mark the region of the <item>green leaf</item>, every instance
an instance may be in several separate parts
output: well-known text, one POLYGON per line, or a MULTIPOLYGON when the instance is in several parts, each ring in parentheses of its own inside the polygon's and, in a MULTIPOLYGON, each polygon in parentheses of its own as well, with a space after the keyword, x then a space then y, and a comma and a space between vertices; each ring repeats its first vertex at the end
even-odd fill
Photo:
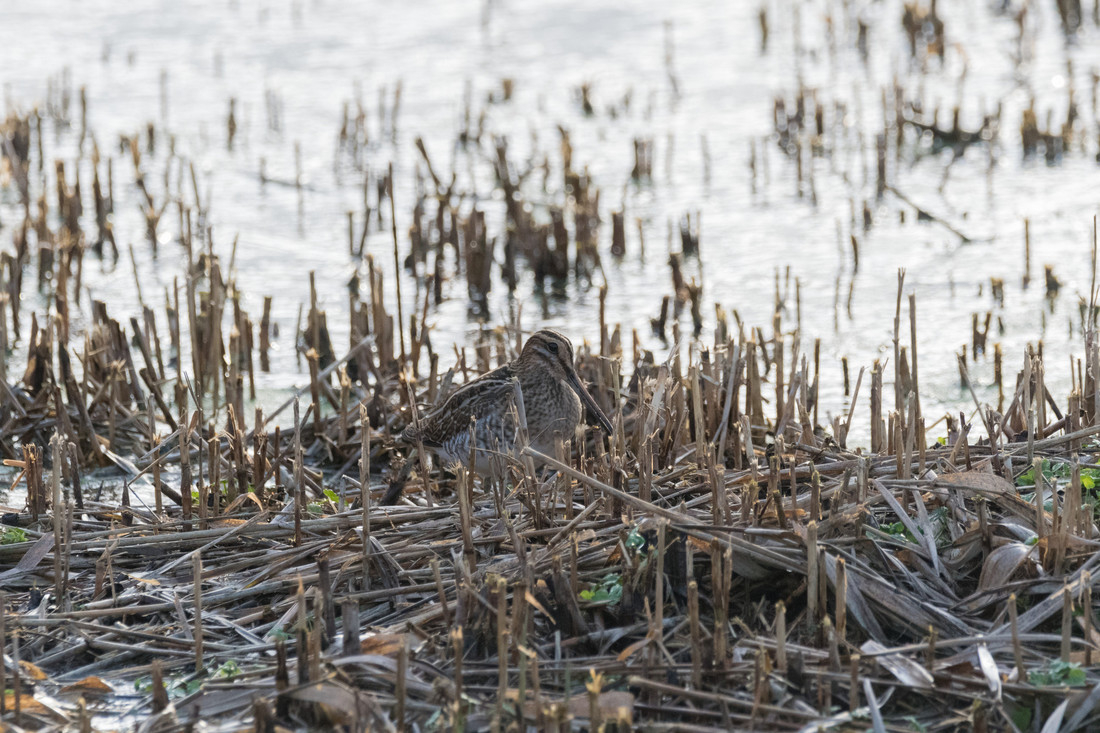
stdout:
POLYGON ((583 590, 579 592, 580 599, 593 604, 606 605, 613 605, 621 602, 622 592, 622 577, 610 572, 602 578, 598 586, 588 590, 583 590))
POLYGON ((229 660, 218 667, 213 676, 217 678, 231 679, 239 675, 241 672, 239 665, 233 660, 229 660))
POLYGON ((903 522, 899 521, 897 522, 884 524, 879 527, 880 530, 891 535, 903 538, 915 544, 917 543, 916 539, 908 530, 903 522))
POLYGON ((1081 667, 1074 663, 1072 667, 1065 675, 1066 684, 1070 686, 1083 686, 1087 680, 1087 675, 1084 669, 1080 668, 1081 667))
POLYGON ((1077 687, 1085 685, 1087 681, 1087 673, 1076 663, 1059 660, 1051 660, 1042 668, 1030 670, 1028 674, 1028 683, 1037 686, 1062 686, 1077 687))
POLYGON ((1013 723, 1018 730, 1030 730, 1032 726, 1033 711, 1031 707, 1022 706, 1016 706, 1011 710, 1010 717, 1013 723))
MULTIPOLYGON (((1044 459, 1042 463, 1042 475, 1047 483, 1051 483, 1055 479, 1064 479, 1069 478, 1072 474, 1072 464, 1065 462, 1052 463, 1051 461, 1044 459)), ((1016 479, 1017 486, 1031 486, 1035 485, 1035 480, 1034 467, 1031 467, 1016 479)), ((1100 476, 1092 476, 1094 480, 1100 477, 1100 476)))
POLYGON ((323 492, 326 498, 327 498, 334 503, 338 503, 339 499, 337 494, 334 490, 330 489, 324 489, 323 492))
POLYGON ((24 542, 26 541, 26 534, 21 528, 15 527, 5 527, 2 534, 0 534, 0 545, 13 544, 24 542))

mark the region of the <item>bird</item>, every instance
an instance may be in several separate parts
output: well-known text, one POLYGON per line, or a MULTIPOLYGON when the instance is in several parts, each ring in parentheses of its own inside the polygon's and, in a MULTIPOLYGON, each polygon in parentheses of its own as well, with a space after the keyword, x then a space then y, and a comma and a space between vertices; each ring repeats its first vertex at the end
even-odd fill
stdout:
POLYGON ((492 474, 491 457, 496 453, 514 453, 517 436, 517 428, 513 406, 516 401, 515 380, 520 384, 530 446, 539 452, 553 454, 556 441, 572 439, 583 417, 585 407, 594 415, 600 427, 610 435, 613 431, 612 423, 581 382, 574 366, 574 349, 569 339, 556 329, 542 329, 530 335, 518 358, 467 383, 453 393, 440 405, 405 428, 401 435, 403 442, 422 446, 450 465, 460 464, 469 468, 471 423, 476 444, 474 470, 484 477, 492 474))

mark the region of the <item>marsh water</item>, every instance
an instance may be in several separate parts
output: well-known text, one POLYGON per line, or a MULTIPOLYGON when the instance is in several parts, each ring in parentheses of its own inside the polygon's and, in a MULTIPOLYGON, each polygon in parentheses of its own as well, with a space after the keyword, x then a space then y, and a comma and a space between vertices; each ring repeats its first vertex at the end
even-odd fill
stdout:
MULTIPOLYGON (((822 340, 821 415, 847 410, 840 361, 847 356, 853 384, 859 368, 891 356, 898 268, 906 269, 905 291, 916 295, 922 395, 925 415, 973 408, 960 384, 956 353, 970 344, 972 314, 993 314, 988 352, 970 363, 981 398, 994 400, 992 343, 1003 344, 1007 373, 1014 374, 1027 344, 1043 341, 1052 392, 1060 396, 1069 384, 1069 358, 1080 345, 1080 299, 1089 295, 1093 217, 1100 203, 1093 73, 1100 65, 1100 32, 1089 17, 1068 41, 1053 2, 1031 2, 1020 29, 1018 1, 939 3, 948 41, 944 57, 911 57, 899 1, 599 2, 355 3, 315 0, 115 3, 102 0, 0 3, 0 75, 4 110, 42 108, 47 160, 84 161, 79 176, 88 191, 91 139, 114 164, 116 237, 123 256, 84 269, 85 296, 105 301, 118 321, 140 312, 130 245, 145 301, 160 306, 185 257, 174 235, 179 227, 170 207, 153 256, 122 137, 157 132, 143 165, 156 198, 186 182, 185 164, 193 162, 217 253, 228 263, 236 239, 235 272, 245 307, 257 320, 264 295, 271 295, 279 334, 271 373, 260 375, 261 403, 273 406, 308 379, 294 349, 294 327, 314 270, 338 350, 347 343, 346 284, 363 262, 348 254, 347 211, 361 228, 364 183, 395 165, 397 228, 404 255, 421 159, 412 141, 422 137, 436 167, 488 215, 492 235, 501 236, 503 204, 493 186, 490 135, 507 135, 512 162, 550 165, 545 201, 563 203, 559 125, 571 134, 574 168, 586 170, 601 193, 603 267, 593 283, 570 280, 562 297, 539 296, 528 273, 512 296, 497 278, 489 300, 489 326, 509 323, 521 309, 524 326, 551 323, 578 339, 598 340, 598 284, 607 279, 607 318, 662 356, 667 348, 649 329, 663 295, 673 292, 667 255, 680 244, 669 232, 686 212, 701 216, 700 255, 685 262, 685 274, 703 285, 703 297, 770 333, 778 288, 785 330, 801 324, 803 350, 822 340), (945 126, 957 105, 963 129, 977 130, 984 115, 1001 108, 996 141, 970 146, 961 157, 911 133, 888 161, 888 182, 910 201, 875 192, 875 139, 884 124, 884 95, 897 81, 945 126), (791 106, 801 87, 823 108, 825 133, 814 155, 807 147, 801 165, 777 144, 773 118, 777 96, 791 106), (1073 144, 1058 158, 1024 157, 1018 125, 1032 102, 1041 125, 1059 129, 1067 116, 1071 89, 1078 109, 1073 144), (367 137, 356 160, 338 143, 345 105, 364 110, 367 137), (628 222, 626 256, 611 258, 609 212, 622 206, 628 222), (653 175, 632 179, 634 139, 653 140, 653 175), (481 145, 459 145, 467 108, 487 129, 481 145), (80 157, 78 89, 86 88, 88 132, 80 157), (1030 219, 1031 286, 1024 289, 1024 218, 1030 219), (1062 282, 1058 298, 1047 299, 1043 279, 1045 263, 1062 282), (231 150, 226 141, 231 98, 238 130, 231 150), (991 277, 1005 281, 1003 304, 991 294, 991 277), (854 269, 850 235, 859 239, 859 269, 854 269), (873 226, 864 232, 862 208, 866 201, 873 226), (917 220, 914 203, 939 221, 917 220)), ((484 321, 472 316, 461 276, 450 271, 443 303, 429 311, 434 343, 449 366, 451 342, 465 343, 484 321)), ((13 186, 0 187, 0 248, 9 248, 20 214, 13 186)), ((370 229, 366 249, 393 278, 392 240, 388 220, 370 229)), ((716 311, 705 307, 702 339, 708 343, 716 311)), ((416 288, 405 274, 405 313, 413 307, 416 288)), ((52 191, 52 166, 47 165, 35 189, 52 191)), ((865 408, 859 404, 853 433, 866 433, 865 408)))

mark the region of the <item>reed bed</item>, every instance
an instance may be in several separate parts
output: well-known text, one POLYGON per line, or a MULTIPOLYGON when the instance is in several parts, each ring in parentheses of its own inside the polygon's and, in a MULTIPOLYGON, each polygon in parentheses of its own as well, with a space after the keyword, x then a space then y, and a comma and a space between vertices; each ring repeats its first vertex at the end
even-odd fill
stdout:
MULTIPOLYGON (((78 456, 61 431, 39 452, 30 442, 15 465, 27 485, 29 513, 17 518, 24 540, 0 546, 3 577, 8 720, 23 728, 87 724, 100 704, 153 730, 215 719, 220 727, 345 726, 353 729, 566 727, 668 729, 872 727, 1003 728, 1057 715, 1071 728, 1095 723, 1095 633, 1091 602, 1096 562, 1097 386, 1089 375, 1060 407, 1045 389, 1042 357, 1029 355, 1003 412, 985 406, 976 413, 993 439, 978 437, 964 414, 933 440, 919 404, 918 359, 906 341, 899 294, 893 405, 879 364, 855 386, 870 391, 871 452, 845 447, 854 409, 824 430, 813 420, 818 366, 777 318, 771 338, 729 333, 658 365, 640 354, 627 378, 617 335, 580 355, 580 372, 615 417, 616 434, 562 447, 556 458, 527 451, 501 460, 506 480, 489 487, 468 474, 434 470, 395 486, 403 449, 392 439, 409 416, 396 407, 404 396, 431 402, 456 387, 455 373, 381 382, 384 407, 372 419, 365 395, 329 392, 325 415, 293 403, 294 419, 285 430, 238 424, 231 406, 226 427, 206 438, 185 413, 176 431, 131 462, 120 502, 95 501, 73 481, 78 456)), ((477 354, 514 354, 517 333, 487 332, 477 354)), ((1090 330, 1087 376, 1100 358, 1090 330)), ((353 362, 357 349, 325 370, 353 362)))
MULTIPOLYGON (((647 252, 644 225, 604 199, 560 126, 555 157, 519 161, 468 101, 457 143, 481 154, 500 197, 500 217, 436 163, 419 136, 415 201, 398 202, 393 165, 374 167, 363 103, 345 104, 338 134, 340 164, 362 175, 362 209, 346 213, 350 279, 345 310, 319 294, 314 274, 290 341, 307 384, 265 413, 255 388, 279 339, 271 295, 251 314, 236 278, 237 241, 215 245, 207 193, 194 166, 175 155, 155 156, 172 136, 154 124, 118 141, 118 155, 103 154, 67 81, 41 112, 12 113, 0 126, 4 184, 22 213, 0 258, 0 455, 25 506, 8 507, 0 540, 0 720, 15 731, 127 726, 144 731, 191 729, 497 730, 1076 730, 1098 725, 1100 637, 1091 603, 1100 547, 1100 362, 1095 279, 1074 323, 1083 356, 1070 362, 1068 395, 1051 394, 1041 344, 1019 355, 1013 380, 988 314, 971 314, 972 342, 958 355, 959 380, 975 407, 956 415, 925 415, 921 403, 917 303, 899 271, 890 358, 844 373, 844 405, 821 405, 822 381, 836 376, 817 339, 801 330, 799 286, 777 276, 773 320, 755 327, 706 298, 699 257, 707 242, 699 211, 668 222, 668 283, 651 304, 651 332, 629 331, 607 320, 605 264, 647 252), (516 356, 528 330, 520 315, 494 329, 486 321, 493 287, 516 291, 526 274, 548 298, 581 283, 599 292, 600 318, 579 348, 578 372, 616 427, 610 436, 591 429, 547 456, 526 447, 500 458, 495 480, 417 460, 395 439, 421 408, 439 403, 467 380, 516 356), (82 285, 86 263, 130 260, 140 312, 116 318, 82 285), (463 297, 480 325, 467 344, 435 343, 431 314, 446 297, 463 297), (43 125, 79 131, 81 165, 45 164, 43 125), (139 260, 168 246, 178 257, 172 286, 156 293, 138 276, 139 260), (143 216, 138 248, 114 231, 116 202, 130 198, 143 216), (979 400, 968 366, 993 353, 997 405, 979 400)), ((903 146, 988 150, 992 172, 1000 109, 966 130, 956 108, 948 126, 912 90, 885 90, 866 200, 851 200, 851 273, 858 272, 860 244, 883 200, 970 243, 962 224, 911 201, 893 171, 903 146)), ((825 122, 845 112, 802 87, 775 100, 773 136, 751 151, 749 170, 754 191, 775 145, 796 171, 799 197, 816 198, 812 157, 848 157, 845 136, 825 122)), ((1056 163, 1087 144, 1071 113, 1059 132, 1029 109, 1020 126, 1022 151, 1056 163)), ((944 57, 944 25, 933 5, 907 5, 902 23, 916 64, 944 57)), ((631 183, 644 186, 654 178, 656 142, 635 137, 631 183)), ((384 137, 397 139, 401 85, 378 95, 384 137)), ((259 185, 291 187, 305 206, 298 145, 293 179, 281 180, 260 163, 259 185)), ((668 83, 679 94, 671 24, 665 37, 668 83)), ((1079 3, 1057 4, 1067 34, 1082 21, 1079 3)), ((591 84, 575 92, 584 116, 599 114, 591 84)), ((268 130, 278 131, 282 101, 273 91, 267 101, 268 130)), ((226 121, 226 146, 242 134, 232 98, 226 121)), ((506 78, 487 104, 511 100, 514 81, 506 78)), ((1047 265, 1046 296, 1058 299, 1060 280, 1047 265)), ((1025 288, 1031 277, 1030 239, 1025 221, 1025 288)), ((994 278, 990 289, 1003 303, 1006 283, 994 278)), ((767 48, 768 18, 760 9, 761 41, 767 48)))

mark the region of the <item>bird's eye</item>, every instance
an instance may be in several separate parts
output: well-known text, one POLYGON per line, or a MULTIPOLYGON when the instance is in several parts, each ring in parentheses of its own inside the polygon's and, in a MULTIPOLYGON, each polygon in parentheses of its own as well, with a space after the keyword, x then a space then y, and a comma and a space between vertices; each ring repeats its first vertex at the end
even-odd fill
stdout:
POLYGON ((554 354, 557 354, 559 350, 559 345, 555 342, 548 342, 547 347, 550 352, 554 354))

